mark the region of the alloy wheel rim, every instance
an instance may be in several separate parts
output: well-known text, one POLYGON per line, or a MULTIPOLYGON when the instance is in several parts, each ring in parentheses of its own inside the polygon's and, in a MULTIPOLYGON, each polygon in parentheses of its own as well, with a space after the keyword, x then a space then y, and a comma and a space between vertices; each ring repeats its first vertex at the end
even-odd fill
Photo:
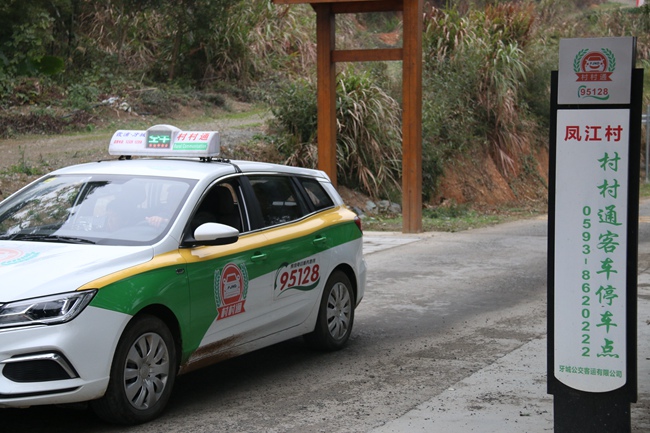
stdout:
POLYGON ((350 326, 351 315, 352 313, 351 298, 348 289, 345 284, 338 282, 333 286, 328 298, 327 309, 327 324, 330 335, 336 340, 340 340, 344 338, 347 333, 350 326))
POLYGON ((160 335, 153 333, 147 333, 139 337, 130 348, 126 358, 124 376, 124 389, 128 400, 133 407, 139 410, 145 410, 154 406, 160 399, 166 387, 170 369, 169 358, 169 353, 166 343, 160 335))

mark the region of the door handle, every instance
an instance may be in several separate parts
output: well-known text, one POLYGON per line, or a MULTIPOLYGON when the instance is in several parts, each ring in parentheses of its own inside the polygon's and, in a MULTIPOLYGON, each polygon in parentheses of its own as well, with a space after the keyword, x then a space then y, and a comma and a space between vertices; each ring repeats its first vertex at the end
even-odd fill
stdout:
POLYGON ((322 247, 326 246, 327 238, 326 236, 319 235, 312 241, 313 245, 322 247))
POLYGON ((253 262, 257 262, 265 260, 267 258, 267 254, 257 252, 259 253, 255 253, 251 258, 251 259, 253 262))

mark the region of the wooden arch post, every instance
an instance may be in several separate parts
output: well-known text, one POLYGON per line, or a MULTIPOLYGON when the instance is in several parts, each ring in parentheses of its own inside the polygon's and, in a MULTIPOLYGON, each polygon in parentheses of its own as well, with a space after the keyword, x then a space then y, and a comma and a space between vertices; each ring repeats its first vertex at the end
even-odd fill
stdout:
POLYGON ((272 0, 276 4, 300 4, 309 3, 317 13, 317 40, 318 168, 326 172, 336 185, 337 181, 336 158, 336 96, 335 63, 340 62, 383 61, 402 61, 402 84, 403 88, 402 125, 402 178, 403 199, 402 208, 404 233, 416 233, 422 231, 422 30, 423 0, 272 0), (335 50, 335 14, 351 13, 388 12, 403 12, 403 47, 395 49, 379 49, 335 50))

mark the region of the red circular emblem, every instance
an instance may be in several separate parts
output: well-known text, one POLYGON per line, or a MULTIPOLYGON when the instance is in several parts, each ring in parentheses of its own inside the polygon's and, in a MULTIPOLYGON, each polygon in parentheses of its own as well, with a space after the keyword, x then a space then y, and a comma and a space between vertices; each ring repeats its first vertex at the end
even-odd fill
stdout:
POLYGON ((242 273, 238 266, 231 263, 225 266, 222 273, 220 284, 220 288, 223 304, 227 305, 235 303, 240 300, 242 295, 244 282, 242 273))
POLYGON ((608 65, 608 61, 605 55, 599 52, 588 52, 582 59, 581 63, 581 67, 582 71, 587 72, 603 72, 607 71, 608 65))

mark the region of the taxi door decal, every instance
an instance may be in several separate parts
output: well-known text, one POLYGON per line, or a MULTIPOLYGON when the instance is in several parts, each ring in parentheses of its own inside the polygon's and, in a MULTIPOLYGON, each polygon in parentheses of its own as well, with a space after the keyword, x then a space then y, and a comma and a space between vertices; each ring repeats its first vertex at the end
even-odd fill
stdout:
POLYGON ((276 272, 274 286, 274 299, 277 299, 283 295, 293 290, 302 291, 309 291, 315 289, 320 282, 320 266, 316 257, 311 258, 292 263, 284 262, 276 272))
POLYGON ((217 309, 217 316, 216 320, 221 320, 245 312, 244 306, 248 290, 248 273, 244 264, 240 266, 232 262, 227 264, 221 269, 215 270, 214 285, 215 302, 217 309))

